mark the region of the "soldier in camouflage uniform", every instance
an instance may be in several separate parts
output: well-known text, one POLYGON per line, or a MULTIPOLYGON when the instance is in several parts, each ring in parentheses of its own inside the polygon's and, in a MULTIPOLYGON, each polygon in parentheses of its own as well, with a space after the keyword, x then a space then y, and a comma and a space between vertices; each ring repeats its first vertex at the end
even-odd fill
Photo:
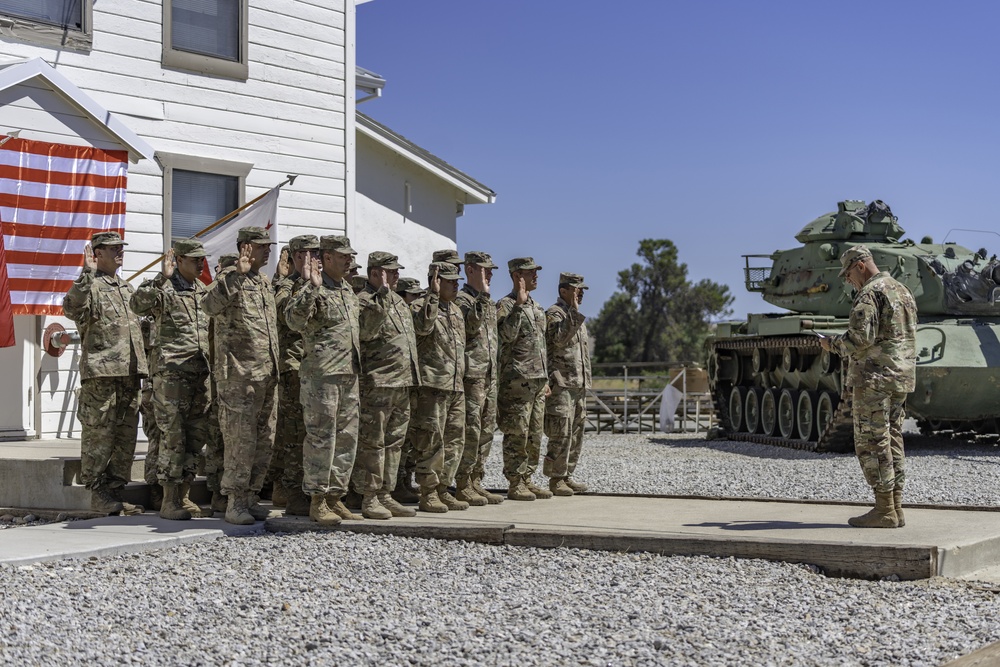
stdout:
POLYGON ((83 271, 70 288, 63 301, 64 315, 76 323, 81 339, 81 356, 79 367, 81 382, 77 414, 81 425, 81 481, 91 492, 91 508, 97 512, 135 514, 142 513, 143 507, 122 501, 121 491, 130 479, 137 438, 140 379, 148 374, 140 322, 128 303, 134 290, 116 274, 123 262, 125 244, 117 232, 101 232, 93 235, 90 243, 85 247, 83 271))
POLYGON ((905 524, 902 511, 902 491, 905 480, 905 460, 902 433, 905 397, 915 389, 915 341, 917 312, 914 298, 906 287, 878 268, 868 248, 861 244, 846 250, 840 258, 843 268, 840 274, 856 291, 847 332, 836 337, 819 339, 823 348, 850 359, 848 382, 852 389, 855 448, 865 479, 875 492, 875 507, 867 513, 849 520, 850 525, 858 527, 897 527, 905 524))
POLYGON ((473 505, 498 504, 504 500, 501 495, 488 492, 482 486, 481 481, 485 473, 485 464, 492 446, 497 414, 497 365, 498 343, 496 306, 489 296, 493 269, 497 268, 488 253, 473 251, 465 254, 466 283, 455 299, 465 318, 466 332, 464 392, 466 416, 464 451, 456 475, 456 497, 473 505))
POLYGON ((548 490, 535 486, 531 478, 537 469, 543 432, 545 399, 548 391, 545 341, 546 323, 545 311, 528 294, 537 288, 537 271, 541 269, 531 257, 510 259, 508 267, 515 288, 498 302, 498 335, 500 343, 498 382, 498 425, 503 434, 503 472, 509 483, 507 499, 527 501, 551 498, 553 494, 548 490))
MULTIPOLYGON (((417 503, 419 499, 419 490, 413 486, 413 479, 415 471, 415 462, 412 455, 413 425, 412 414, 415 409, 417 400, 417 389, 414 385, 409 392, 409 397, 411 416, 401 450, 395 488, 391 495, 396 500, 401 503, 417 503)), ((425 291, 420 285, 420 281, 414 278, 402 277, 397 281, 396 294, 402 298, 412 319, 413 315, 420 310, 421 303, 417 303, 425 296, 425 291)))
POLYGON ((587 329, 579 309, 584 290, 588 289, 581 275, 572 273, 561 273, 559 279, 559 299, 546 313, 546 346, 551 394, 545 401, 545 433, 548 437, 548 448, 543 464, 543 473, 550 478, 549 489, 557 496, 569 496, 587 491, 587 486, 572 479, 582 448, 586 411, 586 394, 591 385, 591 364, 587 329))
POLYGON ((200 279, 206 255, 201 240, 181 239, 165 255, 161 272, 154 278, 143 282, 131 299, 131 305, 136 314, 154 317, 157 345, 153 351, 150 370, 153 380, 153 405, 156 421, 162 432, 157 460, 157 475, 163 494, 160 517, 172 520, 185 520, 202 515, 201 509, 189 499, 190 484, 197 472, 198 462, 203 447, 209 439, 208 414, 211 401, 208 328, 208 316, 201 303, 206 291, 200 279))
POLYGON ((464 364, 465 326, 461 311, 454 302, 457 296, 459 275, 456 266, 436 261, 430 265, 429 290, 422 307, 413 315, 418 341, 420 384, 417 391, 417 404, 413 414, 413 454, 416 465, 416 476, 419 487, 419 509, 430 512, 443 512, 468 509, 469 504, 453 497, 447 490, 454 476, 464 448, 464 364))
POLYGON ((221 485, 228 501, 225 519, 229 523, 248 525, 267 517, 268 511, 259 504, 259 494, 264 482, 273 446, 276 417, 276 388, 279 357, 274 296, 269 280, 259 272, 269 258, 272 243, 266 230, 259 227, 244 227, 238 231, 237 243, 240 255, 236 265, 221 272, 208 290, 203 300, 203 308, 215 321, 216 360, 214 371, 218 393, 218 418, 224 442, 224 469, 221 485))
POLYGON ((320 249, 319 240, 315 235, 300 235, 291 239, 289 243, 292 271, 274 283, 279 350, 278 413, 278 422, 271 468, 274 485, 272 499, 274 506, 285 506, 285 513, 289 515, 307 516, 309 512, 310 499, 302 493, 302 446, 305 436, 305 426, 300 397, 300 378, 299 371, 303 350, 302 335, 288 326, 284 312, 292 294, 303 286, 302 273, 305 263, 313 257, 318 258, 320 249))
POLYGON ((323 266, 314 258, 303 267, 304 285, 290 298, 285 315, 289 327, 301 333, 303 338, 303 356, 300 367, 301 397, 306 428, 302 459, 303 471, 302 491, 311 498, 309 517, 322 525, 338 525, 346 508, 336 512, 330 507, 331 500, 335 506, 346 495, 357 449, 359 396, 358 384, 361 362, 358 300, 348 282, 347 275, 355 253, 347 236, 325 236, 320 239, 323 266))
MULTIPOLYGON (((212 493, 211 507, 214 512, 226 512, 228 501, 222 492, 221 483, 224 466, 224 444, 218 418, 218 392, 214 372, 210 374, 211 399, 208 420, 209 439, 205 447, 204 457, 205 457, 204 471, 206 478, 206 486, 212 493)), ((215 317, 209 317, 209 339, 210 367, 214 370, 218 356, 214 333, 215 325, 215 317)), ((215 279, 222 270, 235 265, 240 256, 235 253, 222 254, 214 270, 215 279)))
POLYGON ((362 515, 373 520, 415 516, 415 510, 403 506, 389 495, 396 485, 401 452, 410 419, 410 389, 418 384, 417 345, 412 316, 403 298, 395 293, 401 267, 396 255, 380 251, 369 254, 367 265, 367 284, 359 296, 361 309, 360 321, 363 374, 360 382, 361 405, 358 455, 354 475, 354 486, 362 494, 362 515))
MULTIPOLYGON (((155 419, 152 396, 153 396, 152 379, 148 376, 142 379, 141 384, 139 412, 141 417, 142 429, 147 439, 147 451, 144 463, 144 480, 149 487, 151 509, 159 511, 162 501, 162 491, 157 476, 157 460, 159 453, 159 441, 161 433, 155 419)), ((152 351, 155 346, 154 334, 152 330, 153 320, 149 317, 141 317, 140 322, 148 368, 152 368, 151 359, 152 351)))

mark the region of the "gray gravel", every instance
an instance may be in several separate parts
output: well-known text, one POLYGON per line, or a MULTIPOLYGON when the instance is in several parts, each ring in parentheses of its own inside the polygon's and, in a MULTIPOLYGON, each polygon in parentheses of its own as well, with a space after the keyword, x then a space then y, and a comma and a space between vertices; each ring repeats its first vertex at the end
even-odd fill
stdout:
MULTIPOLYGON (((0 569, 0 664, 432 665, 938 665, 1000 639, 1000 588, 979 583, 939 579, 919 582, 875 582, 829 579, 808 566, 757 561, 501 547, 337 532, 228 538, 155 552, 0 569)), ((588 437, 577 476, 603 492, 869 500, 855 459, 848 455, 812 454, 749 444, 657 434, 588 437)), ((914 438, 909 453, 910 498, 914 501, 997 505, 999 450, 990 446, 945 448, 941 444, 914 438)), ((499 438, 486 481, 501 488, 499 438)))

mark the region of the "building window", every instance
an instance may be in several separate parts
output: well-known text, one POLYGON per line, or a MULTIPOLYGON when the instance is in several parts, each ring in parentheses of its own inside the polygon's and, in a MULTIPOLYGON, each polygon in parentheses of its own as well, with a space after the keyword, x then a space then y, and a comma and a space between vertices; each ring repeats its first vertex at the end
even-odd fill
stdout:
POLYGON ((157 152, 157 158, 163 166, 163 227, 164 249, 169 248, 174 240, 193 236, 242 205, 244 201, 245 179, 252 168, 252 164, 175 154, 157 152))
POLYGON ((247 24, 248 0, 163 0, 163 65, 213 75, 245 80, 248 74, 247 57, 247 24))
POLYGON ((92 14, 93 0, 0 0, 0 36, 9 37, 24 41, 85 51, 90 51, 92 43, 92 14))

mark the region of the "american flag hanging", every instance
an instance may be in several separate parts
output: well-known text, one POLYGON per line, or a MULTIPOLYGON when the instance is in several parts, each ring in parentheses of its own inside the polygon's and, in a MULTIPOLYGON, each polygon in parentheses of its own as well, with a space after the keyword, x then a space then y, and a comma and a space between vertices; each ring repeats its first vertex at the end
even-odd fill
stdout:
POLYGON ((117 231, 124 237, 128 151, 108 151, 90 147, 58 144, 13 138, 0 145, 0 216, 3 231, 13 315, 62 315, 62 298, 82 268, 84 248, 94 232, 117 231))

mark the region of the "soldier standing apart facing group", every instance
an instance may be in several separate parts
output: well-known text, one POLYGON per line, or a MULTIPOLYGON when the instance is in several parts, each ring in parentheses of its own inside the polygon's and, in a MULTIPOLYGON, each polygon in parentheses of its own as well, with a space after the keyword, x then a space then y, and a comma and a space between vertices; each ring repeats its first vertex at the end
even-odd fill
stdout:
POLYGON ((559 279, 559 299, 546 313, 546 345, 551 393, 545 403, 545 432, 548 437, 548 448, 543 464, 543 473, 550 478, 549 488, 556 496, 569 496, 587 491, 588 486, 572 479, 582 449, 586 412, 586 394, 591 385, 591 366, 588 337, 584 315, 578 310, 587 286, 580 275, 572 273, 561 273, 559 279))
POLYGON ((140 379, 147 375, 147 364, 139 320, 129 305, 133 288, 116 274, 123 262, 125 244, 117 232, 101 232, 93 235, 84 252, 84 265, 80 275, 73 283, 63 301, 64 314, 76 323, 81 339, 81 357, 79 365, 81 381, 77 415, 81 425, 81 481, 91 492, 91 507, 95 512, 140 514, 144 508, 124 501, 120 492, 130 479, 137 438, 140 379))
POLYGON ((915 362, 916 306, 912 295, 906 287, 878 268, 869 249, 862 244, 849 248, 841 257, 841 275, 856 291, 847 332, 834 337, 819 339, 823 349, 850 358, 848 382, 852 389, 855 448, 865 479, 875 493, 875 507, 864 515, 849 519, 850 525, 860 527, 893 528, 905 525, 902 509, 902 491, 905 480, 902 430, 905 396, 915 389, 915 362))
POLYGON ((359 292, 362 363, 363 374, 360 385, 361 404, 358 449, 353 485, 362 496, 362 516, 371 519, 384 519, 416 516, 415 510, 405 507, 390 496, 396 485, 401 453, 410 419, 410 389, 418 384, 417 344, 411 313, 403 298, 395 292, 401 267, 397 256, 387 252, 375 251, 368 256, 366 286, 359 292))
POLYGON ((156 467, 157 479, 163 493, 159 512, 163 519, 184 520, 203 515, 201 509, 189 499, 190 485, 196 474, 202 448, 209 439, 209 410, 211 402, 208 316, 201 305, 206 289, 199 279, 206 257, 201 241, 190 239, 177 240, 164 257, 161 272, 154 278, 143 282, 131 299, 131 305, 136 314, 154 317, 156 346, 152 348, 150 367, 152 378, 152 404, 155 422, 160 430, 156 467))
POLYGON ((268 511, 259 504, 259 494, 264 482, 273 447, 276 418, 275 394, 278 368, 278 350, 274 294, 269 280, 259 272, 269 258, 272 243, 266 230, 259 227, 244 227, 238 231, 237 245, 240 254, 235 266, 223 270, 208 290, 203 302, 205 311, 215 319, 214 334, 216 348, 214 372, 218 391, 218 420, 224 443, 224 470, 221 483, 222 492, 229 499, 224 520, 230 523, 248 525, 267 517, 268 511))
POLYGON ((340 515, 349 511, 340 505, 347 492, 357 450, 359 401, 358 382, 361 365, 358 299, 350 285, 348 274, 355 253, 347 236, 324 236, 320 239, 321 259, 312 258, 302 266, 304 285, 290 298, 284 315, 290 328, 301 333, 303 340, 303 356, 300 367, 301 397, 306 433, 302 451, 302 490, 310 499, 309 517, 322 525, 338 525, 341 521, 340 515))
POLYGON ((552 492, 534 485, 532 478, 538 464, 544 421, 544 403, 548 391, 545 340, 546 314, 529 293, 537 288, 537 272, 541 269, 530 256, 509 260, 508 266, 514 289, 498 302, 498 336, 500 341, 498 387, 498 425, 503 434, 503 472, 509 483, 508 499, 526 501, 552 498, 552 492))

